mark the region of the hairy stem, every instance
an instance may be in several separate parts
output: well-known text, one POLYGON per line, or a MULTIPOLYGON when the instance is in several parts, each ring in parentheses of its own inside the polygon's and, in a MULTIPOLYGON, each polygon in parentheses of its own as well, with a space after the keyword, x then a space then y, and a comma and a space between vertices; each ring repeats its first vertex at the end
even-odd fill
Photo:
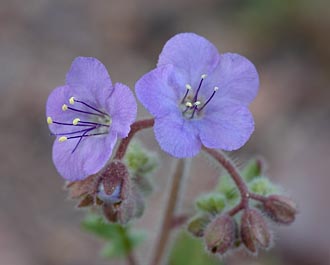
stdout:
POLYGON ((162 259, 170 234, 172 226, 172 222, 174 217, 175 210, 178 202, 179 192, 182 186, 182 182, 185 172, 185 161, 186 160, 182 159, 177 162, 176 169, 174 173, 170 189, 170 191, 165 211, 158 241, 150 265, 159 265, 162 259))
POLYGON ((131 140, 135 134, 136 133, 141 130, 144 129, 152 127, 154 124, 154 119, 144 119, 146 120, 142 120, 134 122, 131 126, 131 129, 127 137, 121 140, 121 141, 114 157, 114 159, 118 159, 121 160, 124 156, 126 152, 128 146, 131 140))
POLYGON ((241 199, 240 203, 232 209, 230 210, 228 214, 232 216, 236 214, 238 212, 243 209, 248 208, 248 204, 250 196, 251 195, 246 184, 238 171, 235 166, 225 154, 221 152, 216 150, 203 147, 203 150, 210 155, 222 165, 227 171, 235 183, 240 193, 241 199))

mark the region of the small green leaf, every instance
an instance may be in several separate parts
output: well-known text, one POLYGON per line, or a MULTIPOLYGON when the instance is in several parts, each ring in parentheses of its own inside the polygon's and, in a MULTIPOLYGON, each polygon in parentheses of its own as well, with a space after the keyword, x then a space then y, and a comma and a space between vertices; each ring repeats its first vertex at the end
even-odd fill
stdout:
POLYGON ((90 232, 99 237, 106 240, 106 244, 101 252, 104 257, 121 257, 126 255, 136 246, 144 239, 144 237, 141 232, 134 231, 128 226, 122 226, 119 224, 111 223, 107 223, 101 216, 93 214, 88 214, 85 219, 82 223, 82 227, 87 231, 90 232))
POLYGON ((255 179, 256 178, 260 177, 260 176, 262 173, 262 160, 259 158, 253 158, 255 159, 251 159, 245 166, 241 172, 242 177, 248 182, 249 182, 255 179))
POLYGON ((224 196, 222 194, 218 193, 211 193, 200 196, 196 201, 196 204, 197 208, 203 211, 210 213, 215 213, 213 214, 221 213, 226 206, 226 200, 224 196))

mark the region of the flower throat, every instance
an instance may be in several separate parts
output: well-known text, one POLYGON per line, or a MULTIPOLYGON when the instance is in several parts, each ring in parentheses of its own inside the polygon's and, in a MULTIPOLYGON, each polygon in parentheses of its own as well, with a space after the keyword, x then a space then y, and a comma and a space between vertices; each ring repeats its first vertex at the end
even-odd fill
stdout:
POLYGON ((202 111, 211 100, 214 96, 216 92, 219 88, 216 86, 214 87, 212 95, 208 98, 204 104, 199 100, 198 99, 198 95, 201 88, 204 80, 207 76, 206 74, 203 74, 200 81, 197 89, 195 94, 192 99, 189 95, 192 88, 190 84, 186 84, 186 91, 184 96, 181 101, 182 111, 183 116, 189 119, 193 119, 196 113, 197 113, 197 115, 202 111))
POLYGON ((53 135, 60 136, 58 139, 59 142, 64 142, 68 140, 74 139, 78 139, 76 144, 71 153, 74 153, 77 148, 83 139, 93 136, 96 136, 108 134, 109 128, 112 122, 111 117, 106 113, 98 109, 83 101, 75 99, 73 96, 69 100, 70 105, 82 105, 86 107, 85 109, 75 108, 63 103, 62 108, 63 112, 69 111, 76 112, 79 116, 73 119, 71 123, 58 121, 54 121, 51 117, 47 117, 47 124, 54 124, 61 125, 64 127, 73 126, 80 127, 81 129, 73 131, 51 134, 53 135))

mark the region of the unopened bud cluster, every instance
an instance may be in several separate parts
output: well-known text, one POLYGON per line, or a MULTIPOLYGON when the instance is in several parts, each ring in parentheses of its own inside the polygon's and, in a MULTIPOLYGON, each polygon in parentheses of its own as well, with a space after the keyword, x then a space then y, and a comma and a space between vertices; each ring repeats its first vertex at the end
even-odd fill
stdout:
POLYGON ((70 193, 70 197, 74 199, 79 199, 78 208, 98 206, 108 221, 116 223, 125 224, 132 219, 140 217, 143 213, 145 203, 144 196, 151 192, 151 184, 149 178, 150 173, 156 168, 156 160, 137 143, 133 143, 131 148, 129 148, 123 161, 121 160, 111 160, 108 164, 99 174, 92 175, 83 180, 68 183, 67 187, 70 193))
POLYGON ((273 238, 269 225, 269 220, 273 221, 277 224, 289 224, 293 222, 297 213, 297 208, 295 203, 287 197, 278 194, 280 189, 273 184, 264 175, 264 170, 262 161, 258 159, 250 161, 247 165, 241 172, 243 178, 249 188, 250 193, 256 195, 255 197, 260 199, 250 200, 246 206, 239 210, 231 214, 231 210, 240 203, 240 194, 238 189, 230 177, 225 175, 220 178, 219 185, 212 193, 203 195, 197 199, 196 204, 197 212, 196 216, 192 218, 188 224, 188 231, 192 234, 197 237, 203 238, 207 250, 211 253, 221 255, 226 254, 243 246, 246 251, 252 254, 257 254, 259 249, 268 249, 272 246, 273 238))

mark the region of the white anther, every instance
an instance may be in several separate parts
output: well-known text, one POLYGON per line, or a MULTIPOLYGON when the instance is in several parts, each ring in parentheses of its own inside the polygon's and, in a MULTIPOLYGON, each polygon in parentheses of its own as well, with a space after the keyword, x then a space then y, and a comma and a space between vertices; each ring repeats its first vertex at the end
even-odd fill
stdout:
POLYGON ((69 100, 69 103, 72 105, 75 103, 74 98, 75 97, 71 97, 69 100))
POLYGON ((203 79, 205 79, 207 76, 207 74, 202 74, 201 77, 203 79))
POLYGON ((80 119, 79 118, 75 118, 72 123, 74 124, 72 125, 77 125, 79 123, 80 119))
POLYGON ((190 84, 186 84, 185 86, 187 90, 191 90, 192 88, 190 84))
POLYGON ((62 111, 66 111, 68 108, 69 107, 65 104, 63 104, 62 107, 62 111))
POLYGON ((201 104, 201 102, 200 101, 196 101, 195 103, 194 101, 194 106, 197 106, 201 104))
POLYGON ((51 117, 47 117, 47 122, 48 124, 52 124, 53 122, 52 118, 51 117))
POLYGON ((63 142, 67 140, 67 137, 65 136, 63 136, 58 139, 59 142, 63 142))
POLYGON ((214 89, 215 92, 219 90, 219 87, 215 86, 214 89))
POLYGON ((185 103, 186 107, 192 107, 193 106, 191 102, 187 102, 185 103))

